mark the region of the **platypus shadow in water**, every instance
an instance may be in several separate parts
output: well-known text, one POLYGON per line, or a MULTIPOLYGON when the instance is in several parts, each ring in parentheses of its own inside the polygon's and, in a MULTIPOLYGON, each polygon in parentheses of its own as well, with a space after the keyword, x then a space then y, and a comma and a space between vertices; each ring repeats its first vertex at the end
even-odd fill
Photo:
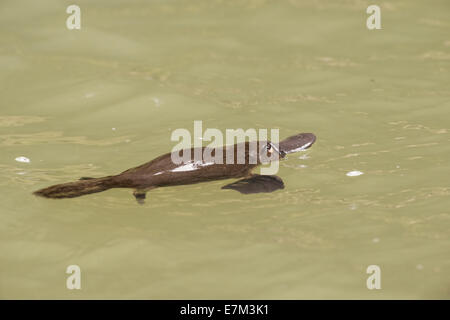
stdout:
MULTIPOLYGON (((271 159, 268 161, 277 161, 290 153, 301 151, 310 147, 317 140, 313 133, 302 133, 290 137, 277 144, 266 141, 257 141, 256 153, 249 142, 216 148, 194 148, 182 150, 184 155, 190 155, 189 159, 195 159, 195 154, 211 154, 211 160, 205 161, 185 161, 177 165, 173 160, 174 153, 168 153, 158 157, 151 161, 140 166, 129 169, 117 175, 98 178, 92 178, 84 177, 77 181, 55 185, 34 192, 35 195, 50 198, 72 198, 88 194, 100 192, 113 188, 129 188, 134 189, 134 195, 137 201, 142 204, 146 196, 147 191, 159 187, 193 184, 203 182, 234 178, 244 178, 236 182, 223 186, 222 189, 232 189, 245 194, 269 192, 284 188, 284 184, 280 177, 272 175, 260 175, 251 173, 253 168, 268 162, 261 159, 271 159), (223 151, 221 156, 218 150, 223 151), (219 154, 216 158, 216 150, 219 154)), ((176 155, 180 156, 180 151, 175 151, 176 155)))

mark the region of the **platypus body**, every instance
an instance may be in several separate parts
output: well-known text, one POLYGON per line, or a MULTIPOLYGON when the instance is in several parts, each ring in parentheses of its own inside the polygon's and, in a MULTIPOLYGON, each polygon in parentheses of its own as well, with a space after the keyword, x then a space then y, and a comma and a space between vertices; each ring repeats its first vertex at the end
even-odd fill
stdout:
POLYGON ((269 141, 258 141, 254 149, 249 142, 221 147, 222 154, 215 155, 219 149, 203 147, 187 149, 162 155, 147 163, 127 170, 117 175, 95 178, 82 178, 78 181, 55 185, 34 192, 35 195, 50 198, 71 198, 107 190, 113 188, 129 188, 134 189, 134 195, 139 203, 143 203, 147 191, 159 187, 193 184, 203 182, 234 178, 245 178, 221 188, 226 189, 233 189, 243 193, 271 192, 285 187, 282 181, 278 176, 252 175, 251 170, 265 162, 284 158, 286 154, 307 149, 315 142, 316 138, 313 133, 303 133, 285 139, 278 144, 274 144, 269 141), (194 159, 184 161, 178 164, 172 160, 182 155, 191 155, 185 159, 194 159), (195 160, 198 154, 211 156, 206 159, 195 160))

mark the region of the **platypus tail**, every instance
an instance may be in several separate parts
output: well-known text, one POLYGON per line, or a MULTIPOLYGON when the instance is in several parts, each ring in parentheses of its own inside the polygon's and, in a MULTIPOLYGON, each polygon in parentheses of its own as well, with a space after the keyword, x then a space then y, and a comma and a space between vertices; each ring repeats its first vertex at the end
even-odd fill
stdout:
POLYGON ((33 194, 39 196, 50 198, 72 198, 77 197, 88 194, 100 192, 107 190, 114 187, 113 182, 112 175, 107 177, 97 178, 83 178, 78 181, 54 185, 34 192, 33 194))

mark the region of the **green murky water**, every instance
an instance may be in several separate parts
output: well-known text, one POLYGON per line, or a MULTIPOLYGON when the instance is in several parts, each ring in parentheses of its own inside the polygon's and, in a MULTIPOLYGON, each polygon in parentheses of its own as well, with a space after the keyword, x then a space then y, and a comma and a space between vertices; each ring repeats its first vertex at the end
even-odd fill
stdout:
POLYGON ((0 30, 0 298, 289 298, 450 298, 449 211, 450 5, 449 1, 381 1, 382 30, 369 31, 366 27, 368 1, 126 1, 77 1, 81 9, 81 30, 69 31, 65 26, 67 1, 1 1, 0 30), (86 176, 100 176, 116 173, 145 162, 173 148, 169 134, 176 128, 192 129, 194 120, 203 120, 204 127, 225 128, 279 128, 281 138, 300 132, 313 132, 319 137, 313 148, 282 162, 279 173, 287 188, 272 194, 244 195, 219 188, 228 181, 153 190, 144 206, 137 205, 129 190, 113 190, 84 197, 60 201, 37 198, 30 194, 36 189, 86 176), (67 290, 65 269, 72 264, 81 266, 82 290, 67 290), (381 269, 381 290, 366 289, 366 267, 377 264, 381 269), (356 169, 365 174, 351 178, 345 174, 356 169), (14 161, 19 155, 30 159, 29 163, 14 161))

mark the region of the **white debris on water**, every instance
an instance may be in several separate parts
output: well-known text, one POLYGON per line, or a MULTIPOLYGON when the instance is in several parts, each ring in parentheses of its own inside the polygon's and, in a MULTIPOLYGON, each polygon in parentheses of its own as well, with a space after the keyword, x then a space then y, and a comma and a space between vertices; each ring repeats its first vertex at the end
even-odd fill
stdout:
POLYGON ((380 239, 378 238, 373 238, 372 241, 374 243, 379 243, 380 241, 380 239))
POLYGON ((152 99, 152 100, 157 108, 158 107, 162 104, 161 103, 160 99, 159 99, 155 97, 153 98, 152 99))
POLYGON ((30 163, 30 159, 26 157, 22 156, 21 156, 14 159, 18 162, 26 163, 30 163))
POLYGON ((309 157, 310 159, 310 156, 306 154, 300 156, 297 158, 304 160, 308 159, 309 157))
POLYGON ((421 264, 418 264, 416 267, 417 270, 423 270, 424 268, 425 267, 421 264))
POLYGON ((362 171, 349 171, 351 172, 347 172, 346 175, 350 177, 359 176, 365 173, 361 172, 362 171))

